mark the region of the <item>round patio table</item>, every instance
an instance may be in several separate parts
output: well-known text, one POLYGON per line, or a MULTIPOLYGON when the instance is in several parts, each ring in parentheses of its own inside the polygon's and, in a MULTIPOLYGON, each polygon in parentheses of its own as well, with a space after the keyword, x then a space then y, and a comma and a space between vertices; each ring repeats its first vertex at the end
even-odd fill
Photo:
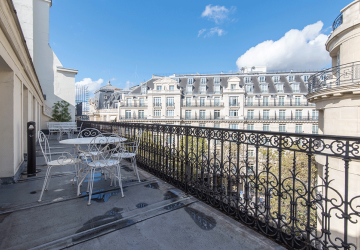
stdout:
POLYGON ((79 138, 67 139, 59 141, 60 144, 64 144, 81 145, 89 145, 90 143, 99 144, 117 143, 126 141, 127 140, 126 138, 118 137, 98 137, 94 140, 95 137, 87 137, 83 138, 79 138))

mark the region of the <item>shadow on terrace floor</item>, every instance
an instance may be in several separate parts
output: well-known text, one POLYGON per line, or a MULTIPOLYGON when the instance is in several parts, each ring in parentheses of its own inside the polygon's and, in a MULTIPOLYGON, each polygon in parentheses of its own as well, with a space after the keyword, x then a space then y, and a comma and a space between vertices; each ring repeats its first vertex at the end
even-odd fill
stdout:
MULTIPOLYGON (((37 168, 43 170, 35 177, 28 178, 24 177, 16 184, 0 186, 0 249, 61 249, 65 248, 82 249, 149 249, 238 249, 285 249, 272 241, 226 216, 214 209, 140 169, 142 183, 138 182, 129 164, 125 160, 122 169, 122 174, 125 198, 121 197, 119 188, 112 188, 101 174, 97 174, 94 185, 94 192, 92 206, 87 206, 86 184, 82 189, 83 194, 80 198, 76 196, 76 185, 72 185, 72 179, 74 175, 73 166, 53 168, 53 174, 48 191, 44 193, 42 203, 37 202, 44 179, 46 166, 39 148, 37 154, 37 168)), ((57 141, 51 140, 52 152, 61 152, 72 147, 60 145, 57 141)))

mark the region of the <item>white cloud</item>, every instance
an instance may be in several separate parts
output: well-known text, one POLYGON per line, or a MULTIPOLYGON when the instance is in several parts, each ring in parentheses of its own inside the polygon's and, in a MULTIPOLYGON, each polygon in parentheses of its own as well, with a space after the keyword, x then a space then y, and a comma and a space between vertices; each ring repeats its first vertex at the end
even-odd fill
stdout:
POLYGON ((199 29, 198 36, 198 37, 202 35, 206 30, 207 29, 201 29, 200 31, 199 29))
POLYGON ((94 81, 90 78, 84 78, 83 80, 75 83, 76 88, 77 87, 86 86, 88 87, 88 91, 91 93, 100 88, 102 83, 105 82, 101 78, 96 81, 94 81))
POLYGON ((221 6, 215 5, 217 6, 213 6, 210 4, 206 6, 204 11, 202 12, 201 17, 206 17, 210 20, 212 20, 216 23, 218 23, 222 21, 227 19, 229 14, 235 11, 236 9, 236 7, 232 7, 229 9, 228 10, 225 6, 221 6))
POLYGON ((238 68, 256 66, 267 66, 268 69, 273 70, 283 70, 298 69, 302 70, 311 69, 319 69, 330 63, 330 57, 325 48, 325 43, 327 40, 327 36, 321 33, 323 24, 320 20, 318 22, 307 26, 302 30, 293 29, 287 32, 283 37, 276 41, 269 40, 261 43, 251 48, 238 58, 236 63, 238 68))
POLYGON ((117 78, 114 78, 110 79, 110 81, 115 81, 116 79, 117 78))

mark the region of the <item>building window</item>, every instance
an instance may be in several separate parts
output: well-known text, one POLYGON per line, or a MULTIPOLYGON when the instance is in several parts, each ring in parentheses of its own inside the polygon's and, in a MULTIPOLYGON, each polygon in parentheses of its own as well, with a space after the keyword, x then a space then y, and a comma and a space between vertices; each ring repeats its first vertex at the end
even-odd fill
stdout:
POLYGON ((249 106, 253 106, 253 97, 248 97, 247 100, 247 105, 249 106))
POLYGON ((232 129, 238 129, 238 124, 229 124, 229 128, 232 129))
POLYGON ((144 98, 140 98, 139 101, 140 99, 140 107, 145 107, 145 102, 144 98))
POLYGON ((313 124, 312 127, 312 134, 318 134, 318 125, 317 124, 313 124))
POLYGON ((263 124, 263 131, 270 131, 270 125, 268 124, 263 124))
POLYGON ((214 77, 214 84, 220 84, 220 77, 214 77))
POLYGON ((174 110, 167 110, 167 116, 169 117, 173 117, 174 115, 174 110))
POLYGON ((285 120, 285 114, 286 110, 279 110, 279 119, 281 120, 285 120))
POLYGON ((205 123, 200 123, 199 126, 201 127, 205 127, 205 123))
POLYGON ((191 97, 186 97, 186 106, 189 107, 191 106, 191 97))
POLYGON ((276 83, 277 92, 279 93, 283 93, 284 91, 283 85, 284 87, 284 85, 280 83, 278 83, 277 85, 276 83))
POLYGON ((114 108, 117 109, 119 105, 119 103, 117 102, 115 103, 114 104, 114 108))
POLYGON ((131 107, 132 106, 131 103, 131 99, 129 97, 127 100, 127 107, 131 107))
POLYGON ((254 124, 247 124, 247 130, 254 130, 254 124))
POLYGON ((138 118, 140 119, 144 119, 144 110, 139 110, 138 113, 138 118))
POLYGON ((297 120, 301 120, 302 118, 302 110, 296 110, 295 113, 295 119, 297 120))
POLYGON ((286 132, 286 125, 284 124, 279 124, 279 132, 286 132))
POLYGON ((170 85, 169 88, 169 90, 174 90, 174 85, 170 85))
POLYGON ((251 77, 244 77, 244 82, 247 83, 251 83, 251 77))
POLYGON ((220 97, 215 97, 214 101, 215 105, 216 106, 220 106, 220 97))
POLYGON ((185 113, 185 118, 187 119, 191 119, 191 110, 186 110, 185 113))
POLYGON ((161 110, 154 110, 154 116, 156 117, 160 117, 161 115, 161 110))
POLYGON ((174 107, 174 97, 167 97, 167 106, 170 107, 174 107))
POLYGON ((157 107, 161 107, 161 97, 154 97, 154 106, 157 107))
POLYGON ((145 85, 141 87, 141 94, 146 94, 147 92, 147 86, 145 85))
POLYGON ((199 115, 200 113, 200 119, 205 119, 205 110, 200 110, 199 115))
POLYGON ((230 110, 229 116, 232 117, 237 117, 238 115, 238 111, 236 110, 230 110))
POLYGON ((319 113, 318 110, 312 110, 312 119, 314 120, 318 120, 319 113))
POLYGON ((214 119, 220 119, 220 110, 215 110, 214 113, 214 119))
POLYGON ((295 106, 300 106, 300 98, 302 97, 298 96, 295 96, 295 106))
POLYGON ((273 76, 273 82, 276 83, 280 82, 280 76, 273 76))
POLYGON ((263 106, 269 106, 269 97, 265 96, 263 98, 263 106))
POLYGON ((303 129, 302 131, 302 124, 296 124, 295 131, 297 133, 302 133, 303 129))
POLYGON ((262 83, 266 82, 265 81, 265 76, 260 76, 259 78, 259 82, 262 83))
POLYGON ((248 93, 252 93, 253 91, 253 85, 251 84, 246 84, 245 87, 246 92, 248 93))
POLYGON ((187 94, 192 94, 192 88, 193 90, 192 86, 187 86, 186 89, 187 94))
POLYGON ((247 118, 250 119, 254 119, 254 110, 248 110, 247 113, 247 118))
POLYGON ((268 110, 263 110, 263 119, 265 120, 269 120, 270 117, 269 116, 270 111, 268 110))
POLYGON ((125 117, 126 119, 130 119, 131 117, 131 111, 130 110, 126 110, 125 113, 125 117))
POLYGON ((266 84, 262 84, 260 85, 261 87, 261 92, 264 93, 268 93, 268 85, 266 84))
POLYGON ((185 123, 185 126, 191 126, 191 123, 185 123))
POLYGON ((238 97, 230 97, 229 100, 229 106, 239 106, 238 97))
POLYGON ((205 97, 200 97, 200 106, 205 106, 205 97))
POLYGON ((231 89, 236 89, 236 84, 231 84, 231 89))
POLYGON ((214 86, 215 88, 214 89, 215 93, 220 93, 220 85, 216 85, 214 86))
POLYGON ((248 157, 254 157, 254 150, 248 150, 248 157))
POLYGON ((284 96, 280 96, 279 99, 279 106, 284 106, 285 104, 284 99, 285 101, 285 97, 284 96))
POLYGON ((310 75, 304 75, 303 78, 304 82, 308 82, 309 76, 310 75))
POLYGON ((159 91, 162 90, 162 86, 157 86, 157 90, 159 91))
POLYGON ((206 93, 206 85, 202 85, 201 87, 200 85, 200 93, 206 93))
POLYGON ((294 76, 288 76, 288 80, 290 83, 294 81, 294 76))
POLYGON ((295 83, 297 84, 292 84, 292 88, 294 93, 299 93, 300 92, 299 88, 299 84, 295 83))
POLYGON ((192 85, 194 81, 194 79, 193 78, 189 78, 188 80, 188 84, 192 85))
POLYGON ((108 99, 108 95, 107 97, 105 94, 104 99, 108 99))
POLYGON ((201 84, 206 84, 206 78, 201 78, 201 84))

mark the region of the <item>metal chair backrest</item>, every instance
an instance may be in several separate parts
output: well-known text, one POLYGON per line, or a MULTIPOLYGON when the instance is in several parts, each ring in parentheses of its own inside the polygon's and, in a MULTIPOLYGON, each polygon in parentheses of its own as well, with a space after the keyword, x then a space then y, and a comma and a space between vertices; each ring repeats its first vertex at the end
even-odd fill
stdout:
POLYGON ((39 143, 43 154, 46 162, 47 163, 51 161, 52 161, 51 156, 50 146, 49 145, 48 140, 46 136, 42 131, 38 131, 38 141, 39 143))
POLYGON ((101 134, 101 133, 98 129, 92 128, 88 128, 86 129, 85 129, 79 132, 78 137, 78 138, 91 137, 95 137, 101 134))
MULTIPOLYGON (((92 139, 88 147, 88 152, 95 152, 97 153, 91 155, 92 161, 94 162, 105 161, 110 160, 115 158, 116 159, 117 158, 112 156, 115 155, 121 155, 119 154, 115 154, 121 151, 121 146, 122 138, 116 134, 110 133, 103 133, 96 136, 96 137, 92 139)), ((118 159, 121 156, 117 156, 118 159)))

